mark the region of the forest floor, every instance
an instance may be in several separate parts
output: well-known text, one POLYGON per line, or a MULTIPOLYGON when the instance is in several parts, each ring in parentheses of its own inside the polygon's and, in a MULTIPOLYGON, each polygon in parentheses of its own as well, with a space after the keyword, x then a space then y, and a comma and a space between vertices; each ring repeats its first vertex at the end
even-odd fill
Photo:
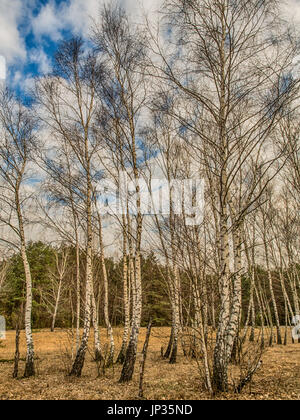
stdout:
MULTIPOLYGON (((31 399, 68 399, 73 400, 82 399, 124 400, 136 399, 138 392, 138 364, 136 368, 133 380, 130 384, 119 384, 118 380, 120 375, 121 367, 116 365, 98 376, 97 366, 92 357, 92 338, 90 344, 91 348, 88 353, 81 378, 71 378, 67 376, 72 360, 72 336, 70 331, 57 329, 54 333, 44 330, 34 331, 33 335, 36 355, 36 377, 28 379, 21 378, 24 368, 25 346, 25 338, 22 330, 20 346, 21 352, 20 370, 20 379, 12 379, 15 331, 7 331, 6 338, 0 344, 0 400, 31 399)), ((148 356, 145 369, 144 390, 145 398, 150 399, 167 400, 171 399, 180 400, 211 399, 204 387, 197 361, 183 356, 181 348, 178 357, 178 361, 175 365, 171 365, 161 357, 161 347, 167 347, 170 328, 153 328, 150 340, 148 356)), ((262 356, 263 363, 253 378, 252 383, 245 388, 241 394, 227 393, 213 398, 216 399, 300 399, 300 344, 293 344, 289 342, 287 346, 275 345, 267 349, 262 356)), ((123 330, 115 328, 116 349, 120 348, 123 330)), ((145 336, 145 328, 143 328, 140 335, 139 352, 141 350, 145 336)), ((102 328, 101 335, 102 344, 106 342, 106 332, 102 328)), ((237 368, 232 367, 233 379, 238 377, 237 368)), ((253 349, 249 348, 249 358, 253 349)))

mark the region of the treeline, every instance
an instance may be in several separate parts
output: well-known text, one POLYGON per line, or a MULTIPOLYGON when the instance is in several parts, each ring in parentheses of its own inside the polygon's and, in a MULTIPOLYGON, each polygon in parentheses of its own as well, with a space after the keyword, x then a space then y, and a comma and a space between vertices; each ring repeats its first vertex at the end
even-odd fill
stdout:
MULTIPOLYGON (((33 329, 50 328, 74 328, 75 323, 76 291, 76 253, 74 247, 68 246, 57 248, 42 242, 28 243, 27 250, 28 259, 31 269, 33 284, 33 298, 32 325, 33 329), (60 262, 66 257, 66 266, 60 279, 60 262), (59 283, 61 279, 61 288, 58 296, 59 283), (57 303, 57 313, 54 312, 57 303)), ((151 318, 154 326, 172 326, 171 302, 165 281, 166 267, 152 253, 141 258, 142 279, 144 287, 143 300, 143 309, 141 325, 146 326, 151 318)), ((26 285, 24 269, 21 254, 16 254, 2 262, 0 270, 5 270, 5 280, 0 291, 0 313, 5 317, 8 329, 15 329, 20 310, 25 301, 25 291, 26 285)), ((122 259, 107 258, 105 262, 109 279, 110 288, 108 308, 111 325, 120 327, 124 327, 124 308, 122 275, 123 265, 122 259)), ((95 254, 93 258, 95 292, 99 318, 99 327, 106 328, 103 310, 104 292, 103 278, 99 263, 99 255, 95 254)), ((268 280, 268 272, 261 267, 257 267, 257 279, 265 305, 265 322, 270 328, 274 314, 268 280)), ((192 285, 183 271, 181 275, 182 283, 181 299, 182 303, 182 326, 188 326, 195 315, 191 302, 190 290, 192 285)), ((209 278, 206 300, 211 303, 208 309, 208 324, 215 329, 218 316, 219 300, 215 290, 217 279, 209 278)), ((287 314, 279 272, 273 271, 272 274, 275 299, 277 303, 280 325, 285 326, 287 314)), ((251 306, 251 282, 249 274, 242 277, 242 314, 241 325, 245 327, 249 322, 247 315, 251 306)), ((285 280, 288 298, 291 302, 293 293, 288 281, 290 271, 283 274, 285 280)), ((262 326, 261 314, 257 305, 254 326, 262 326)), ((81 301, 84 301, 84 266, 81 276, 81 301)), ((296 275, 300 276, 300 266, 296 266, 296 275)), ((82 313, 80 327, 82 327, 84 318, 82 313)), ((79 260, 84 261, 84 254, 79 260)))
MULTIPOLYGON (((28 243, 27 250, 28 260, 31 268, 33 292, 32 326, 34 329, 47 328, 52 329, 56 301, 58 304, 54 327, 59 328, 70 328, 75 326, 76 290, 76 253, 74 248, 66 245, 62 250, 41 242, 28 243), (67 257, 65 269, 60 280, 59 264, 65 257, 67 257), (58 296, 59 283, 61 279, 61 285, 60 295, 58 296)), ((142 258, 142 274, 144 285, 142 326, 146 326, 151 317, 156 326, 171 326, 171 313, 168 295, 161 271, 165 268, 160 265, 153 253, 142 258)), ((25 295, 26 285, 24 269, 21 254, 16 254, 4 261, 3 260, 0 270, 5 268, 5 280, 0 290, 0 313, 5 317, 7 328, 15 329, 20 310, 26 299, 25 295)), ((110 285, 109 302, 108 308, 112 326, 124 326, 124 309, 122 271, 122 260, 116 261, 112 257, 105 260, 110 285)), ((99 255, 94 255, 94 284, 99 316, 99 327, 106 327, 103 310, 104 290, 103 279, 99 261, 99 255)), ((84 282, 85 274, 83 265, 81 275, 81 301, 84 301, 84 282)), ((84 326, 82 313, 80 327, 84 326)), ((84 261, 84 254, 79 260, 84 261)))

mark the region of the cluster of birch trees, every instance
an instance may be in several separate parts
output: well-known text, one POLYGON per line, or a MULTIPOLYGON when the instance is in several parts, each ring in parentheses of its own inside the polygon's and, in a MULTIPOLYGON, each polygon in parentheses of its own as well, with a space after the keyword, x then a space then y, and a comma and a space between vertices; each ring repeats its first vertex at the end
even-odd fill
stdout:
MULTIPOLYGON (((17 247, 21 253, 26 281, 25 328, 27 347, 25 376, 34 375, 34 350, 31 327, 32 295, 32 278, 26 252, 27 237, 34 226, 38 235, 45 229, 54 241, 71 244, 76 251, 76 305, 77 349, 70 375, 81 376, 91 331, 94 335, 95 360, 104 360, 108 367, 117 361, 123 365, 119 382, 131 381, 134 372, 142 312, 143 280, 140 262, 143 254, 152 250, 160 262, 161 273, 169 298, 172 322, 169 344, 162 355, 175 364, 179 349, 199 359, 203 369, 206 387, 211 392, 228 390, 228 369, 246 340, 257 340, 256 326, 260 327, 260 346, 287 343, 287 325, 299 315, 299 290, 300 116, 298 108, 299 81, 294 70, 295 57, 299 54, 299 43, 295 32, 281 16, 280 3, 275 0, 165 0, 158 23, 145 17, 143 25, 133 23, 122 8, 113 4, 105 6, 91 27, 91 39, 87 42, 77 38, 62 42, 55 56, 52 74, 37 78, 30 105, 21 104, 7 89, 1 93, 0 110, 1 241, 6 248, 17 247), (106 262, 111 241, 122 259, 124 326, 122 346, 116 350, 109 308, 110 280, 106 262), (94 276, 95 258, 101 269, 104 291, 102 305, 109 341, 109 352, 104 355, 99 336, 99 306, 96 302, 94 276), (155 178, 164 178, 170 187, 160 197, 168 203, 166 212, 145 214, 143 199, 144 187, 155 202, 158 196, 153 187, 155 178), (112 211, 107 190, 100 181, 107 180, 119 193, 124 187, 124 175, 134 187, 122 202, 122 212, 112 211), (183 199, 178 197, 174 180, 189 188, 187 180, 204 180, 200 196, 192 187, 190 193, 193 211, 188 211, 183 199), (184 337, 192 337, 187 347, 184 337)), ((57 306, 68 256, 65 252, 56 260, 57 306)), ((253 373, 260 362, 256 360, 246 375, 253 373)))

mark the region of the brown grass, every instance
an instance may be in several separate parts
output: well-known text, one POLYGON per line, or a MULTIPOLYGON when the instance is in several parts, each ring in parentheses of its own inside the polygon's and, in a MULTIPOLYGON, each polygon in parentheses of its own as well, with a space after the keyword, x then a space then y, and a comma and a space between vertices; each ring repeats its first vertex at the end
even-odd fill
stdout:
MULTIPOLYGON (((6 340, 0 344, 0 399, 68 399, 72 400, 83 399, 110 399, 114 400, 127 399, 135 399, 138 393, 138 369, 136 369, 133 381, 128 384, 118 384, 121 367, 117 365, 107 370, 104 376, 98 377, 95 363, 92 359, 92 338, 90 344, 91 348, 87 358, 81 378, 71 378, 67 376, 67 371, 70 365, 72 356, 70 331, 57 330, 53 333, 46 330, 34 332, 35 349, 37 358, 36 363, 37 374, 35 378, 25 379, 21 378, 24 368, 24 361, 20 360, 20 379, 12 379, 15 331, 8 331, 6 340)), ((171 365, 161 358, 161 346, 166 347, 169 335, 169 328, 154 328, 150 339, 149 350, 145 374, 145 398, 150 399, 168 400, 205 399, 210 398, 203 386, 196 362, 185 357, 180 352, 177 365, 171 365)), ((241 395, 230 393, 215 397, 219 399, 300 399, 300 344, 290 343, 286 346, 275 346, 266 350, 263 356, 263 364, 250 385, 246 387, 241 395)), ((122 335, 121 329, 115 329, 116 348, 120 347, 122 335)), ((25 345, 24 332, 22 332, 20 345, 21 351, 21 358, 25 358, 25 345)), ((140 352, 145 336, 145 329, 143 328, 141 334, 139 346, 140 352)), ((102 344, 106 342, 106 332, 102 328, 101 335, 102 344)))

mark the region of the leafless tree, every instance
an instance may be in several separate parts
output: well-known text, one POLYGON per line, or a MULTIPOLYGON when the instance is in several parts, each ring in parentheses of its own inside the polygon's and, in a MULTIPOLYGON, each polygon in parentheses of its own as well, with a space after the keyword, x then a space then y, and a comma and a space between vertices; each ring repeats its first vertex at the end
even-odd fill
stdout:
POLYGON ((168 89, 179 91, 182 99, 177 100, 177 110, 171 113, 184 130, 184 140, 191 145, 208 171, 213 182, 215 199, 213 203, 217 213, 219 269, 219 289, 221 304, 214 358, 213 386, 216 391, 228 390, 228 365, 239 329, 241 310, 241 275, 242 271, 241 258, 242 249, 241 228, 244 218, 253 209, 277 170, 278 155, 272 149, 271 135, 275 127, 297 92, 298 80, 287 77, 297 49, 286 24, 280 20, 277 1, 227 1, 171 0, 164 3, 165 22, 170 34, 168 38, 169 53, 159 39, 153 35, 153 56, 149 70, 159 81, 164 81, 168 89), (231 240, 235 249, 231 265, 230 250, 231 240), (241 184, 238 180, 241 175, 245 181, 241 184), (260 181, 263 176, 265 182, 263 186, 260 181), (239 187, 239 195, 235 196, 239 187))
MULTIPOLYGON (((75 159, 73 165, 81 175, 77 185, 72 184, 74 194, 80 202, 85 220, 85 226, 86 244, 85 248, 86 256, 86 286, 84 331, 70 375, 80 376, 83 367, 90 331, 90 322, 97 319, 95 312, 96 305, 93 290, 93 263, 92 259, 93 249, 93 183, 97 177, 98 170, 93 159, 99 148, 98 136, 94 119, 97 107, 96 93, 100 82, 103 77, 103 68, 99 64, 94 54, 85 55, 83 40, 75 38, 63 43, 56 55, 55 70, 54 74, 39 81, 37 88, 37 99, 43 106, 45 114, 44 120, 51 131, 56 133, 58 139, 67 143, 75 159)), ((96 353, 100 352, 98 325, 94 325, 96 353)))
POLYGON ((108 135, 110 150, 123 150, 124 158, 124 166, 129 177, 135 185, 135 196, 134 200, 135 214, 135 227, 131 226, 132 243, 134 247, 133 255, 134 273, 132 280, 132 293, 133 305, 130 337, 126 353, 120 381, 125 382, 131 380, 135 365, 139 332, 141 320, 142 302, 141 260, 142 221, 139 180, 140 169, 139 168, 137 135, 138 121, 142 111, 145 100, 144 79, 142 71, 144 58, 143 36, 138 28, 131 22, 123 9, 119 6, 111 5, 103 7, 100 18, 100 22, 94 25, 94 40, 96 47, 105 63, 110 79, 102 88, 106 105, 102 119, 102 126, 106 126, 104 137, 110 128, 114 136, 108 135))
POLYGON ((0 176, 2 180, 1 189, 1 213, 0 217, 1 223, 8 227, 7 236, 1 239, 1 241, 15 246, 21 253, 25 273, 26 285, 25 326, 27 349, 24 377, 29 377, 35 375, 34 362, 34 350, 32 334, 32 321, 31 317, 32 309, 32 280, 30 267, 27 256, 25 226, 27 222, 24 211, 28 198, 31 194, 26 191, 26 186, 30 180, 30 163, 32 159, 32 151, 34 150, 37 122, 31 111, 15 99, 14 95, 7 90, 1 91, 0 104, 0 121, 1 127, 0 150, 0 176))

